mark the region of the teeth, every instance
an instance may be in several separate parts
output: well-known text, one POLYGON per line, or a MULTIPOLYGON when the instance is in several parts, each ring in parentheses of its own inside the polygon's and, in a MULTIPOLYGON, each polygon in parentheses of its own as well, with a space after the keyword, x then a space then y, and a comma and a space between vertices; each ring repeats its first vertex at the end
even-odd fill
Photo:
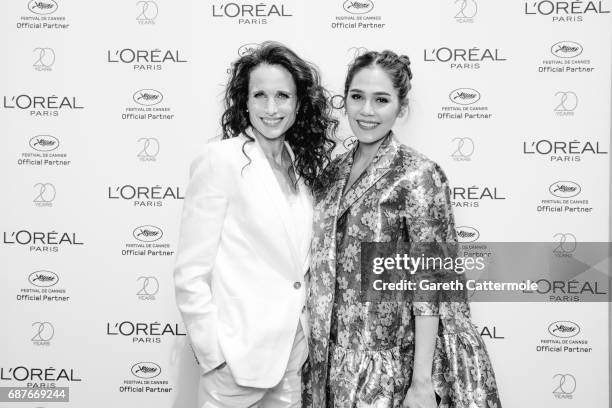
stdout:
POLYGON ((273 119, 267 118, 262 118, 261 120, 267 125, 275 125, 280 123, 282 119, 283 118, 277 118, 273 119))
POLYGON ((360 127, 368 129, 373 129, 378 126, 378 123, 374 122, 371 122, 357 121, 360 127))

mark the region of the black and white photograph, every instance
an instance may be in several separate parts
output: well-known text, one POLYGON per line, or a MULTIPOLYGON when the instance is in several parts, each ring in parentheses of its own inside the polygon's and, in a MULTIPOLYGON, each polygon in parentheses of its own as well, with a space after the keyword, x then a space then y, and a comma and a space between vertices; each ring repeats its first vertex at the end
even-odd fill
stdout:
POLYGON ((138 1, 12 0, 0 6, 0 27, 4 59, 0 67, 0 173, 4 175, 5 199, 0 201, 0 310, 0 407, 299 408, 612 408, 611 206, 612 1, 356 0, 270 0, 138 1))

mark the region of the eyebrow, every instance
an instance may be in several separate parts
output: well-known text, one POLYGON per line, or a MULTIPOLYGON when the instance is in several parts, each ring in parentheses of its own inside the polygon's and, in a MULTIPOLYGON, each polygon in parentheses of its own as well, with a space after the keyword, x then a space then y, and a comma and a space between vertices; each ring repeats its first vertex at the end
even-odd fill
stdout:
MULTIPOLYGON (((380 92, 375 92, 372 94, 377 95, 381 95, 390 96, 392 95, 386 92, 382 92, 382 91, 380 92)), ((350 89, 349 92, 354 92, 365 93, 365 92, 359 89, 350 89)))
MULTIPOLYGON (((281 89, 273 91, 276 93, 280 92, 285 93, 291 95, 297 95, 295 94, 297 93, 282 89, 281 89)), ((250 92, 250 93, 261 92, 267 92, 266 90, 259 88, 253 88, 250 92)))

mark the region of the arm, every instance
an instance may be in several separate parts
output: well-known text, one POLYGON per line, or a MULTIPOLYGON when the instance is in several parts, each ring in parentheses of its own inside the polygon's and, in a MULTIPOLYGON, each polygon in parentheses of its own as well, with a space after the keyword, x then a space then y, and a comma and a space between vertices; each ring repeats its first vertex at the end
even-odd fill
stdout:
POLYGON ((203 369, 207 372, 221 364, 224 359, 218 344, 217 329, 217 306, 212 302, 211 281, 213 268, 220 240, 228 202, 218 185, 220 181, 211 162, 214 156, 207 147, 202 155, 192 162, 189 184, 186 193, 182 216, 176 263, 174 273, 176 301, 183 318, 196 358, 203 369))
MULTIPOLYGON (((424 244, 425 256, 439 257, 443 258, 453 255, 446 244, 455 242, 454 221, 450 199, 450 191, 446 177, 441 169, 435 163, 429 171, 425 171, 418 187, 418 200, 420 204, 415 219, 415 229, 416 241, 424 244)), ((404 401, 404 406, 412 408, 427 408, 436 406, 431 374, 439 322, 439 306, 437 297, 423 301, 413 302, 413 313, 415 317, 415 350, 414 363, 411 384, 404 401)), ((441 271, 426 271, 424 276, 433 281, 437 281, 435 275, 445 272, 441 271)))
POLYGON ((412 384, 427 384, 431 382, 431 377, 433 358, 438 330, 439 319, 438 315, 427 316, 422 315, 415 317, 415 347, 414 364, 412 376, 412 384))

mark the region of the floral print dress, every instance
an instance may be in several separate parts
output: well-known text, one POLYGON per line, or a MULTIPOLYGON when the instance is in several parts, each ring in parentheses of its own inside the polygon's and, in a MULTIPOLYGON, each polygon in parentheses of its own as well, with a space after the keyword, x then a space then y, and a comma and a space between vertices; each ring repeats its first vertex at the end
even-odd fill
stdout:
MULTIPOLYGON (((433 363, 432 374, 435 391, 441 399, 440 406, 458 408, 501 408, 493 370, 483 341, 470 320, 470 311, 466 302, 441 302, 437 300, 406 302, 379 302, 361 301, 361 242, 394 242, 399 240, 405 228, 412 243, 444 243, 456 241, 447 180, 441 169, 434 163, 415 151, 401 144, 391 135, 384 140, 371 164, 348 190, 342 194, 350 174, 354 149, 335 159, 323 174, 329 181, 327 189, 317 193, 314 220, 314 233, 307 305, 310 323, 309 362, 304 372, 304 406, 323 408, 400 407, 410 385, 414 355, 415 315, 440 315, 440 323, 433 363)), ((445 256, 441 246, 429 245, 427 256, 445 256)))

